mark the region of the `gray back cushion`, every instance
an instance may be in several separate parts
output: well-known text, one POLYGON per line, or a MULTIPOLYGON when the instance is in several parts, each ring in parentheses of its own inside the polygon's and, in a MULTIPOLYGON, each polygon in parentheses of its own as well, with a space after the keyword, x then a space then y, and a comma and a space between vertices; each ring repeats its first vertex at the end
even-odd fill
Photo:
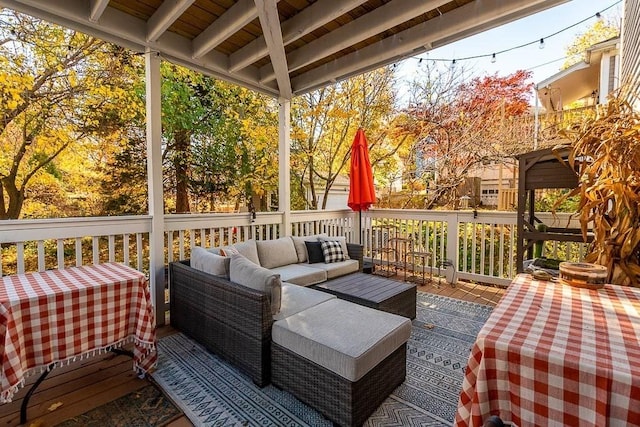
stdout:
POLYGON ((220 277, 229 278, 229 269, 230 259, 213 253, 201 247, 197 246, 192 249, 190 261, 190 264, 192 268, 220 277))
POLYGON ((271 314, 276 314, 279 312, 281 303, 281 282, 280 275, 258 265, 249 260, 241 254, 233 254, 230 258, 230 280, 238 284, 267 293, 270 297, 271 309, 271 314))
POLYGON ((237 252, 245 257, 255 264, 260 265, 260 261, 259 259, 255 240, 249 238, 249 240, 220 248, 225 254, 225 256, 229 256, 236 252, 237 252), (227 249, 231 248, 231 250, 227 249))
POLYGON ((288 236, 273 240, 260 240, 256 241, 257 251, 261 266, 267 268, 273 268, 298 263, 298 257, 292 238, 288 236))

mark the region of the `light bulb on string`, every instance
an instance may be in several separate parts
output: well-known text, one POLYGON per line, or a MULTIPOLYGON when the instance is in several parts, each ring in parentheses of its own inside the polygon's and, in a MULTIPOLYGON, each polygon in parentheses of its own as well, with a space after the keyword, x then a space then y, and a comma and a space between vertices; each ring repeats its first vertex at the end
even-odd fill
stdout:
POLYGON ((541 38, 540 40, 539 47, 540 49, 544 49, 545 45, 544 38, 541 38))
POLYGON ((491 63, 495 63, 496 61, 496 55, 497 54, 493 53, 491 59, 491 63))

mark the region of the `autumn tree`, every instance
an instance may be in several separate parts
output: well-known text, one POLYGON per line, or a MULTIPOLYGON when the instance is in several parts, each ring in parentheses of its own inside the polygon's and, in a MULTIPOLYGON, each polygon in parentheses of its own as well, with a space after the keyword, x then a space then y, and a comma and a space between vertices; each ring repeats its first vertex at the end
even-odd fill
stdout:
POLYGON ((363 127, 367 134, 375 174, 375 165, 394 153, 401 143, 397 140, 390 141, 391 134, 387 126, 393 117, 395 105, 394 74, 391 66, 361 75, 295 98, 292 105, 292 180, 295 184, 299 195, 310 209, 326 208, 327 198, 324 197, 322 206, 318 206, 319 193, 327 194, 340 174, 347 174, 350 155, 350 147, 358 127, 363 127), (307 185, 311 196, 304 190, 307 185))
POLYGON ((216 203, 233 203, 237 208, 241 202, 247 203, 255 198, 261 203, 256 203, 256 210, 268 210, 266 195, 277 190, 278 178, 277 104, 265 96, 241 87, 221 81, 215 81, 207 94, 210 111, 209 126, 207 131, 201 133, 192 140, 191 154, 193 159, 193 167, 191 173, 191 188, 200 210, 213 210, 216 203))
POLYGON ((413 134, 414 145, 410 151, 414 157, 405 161, 414 171, 414 176, 418 176, 425 180, 425 185, 428 189, 423 205, 427 209, 440 204, 453 205, 458 198, 457 189, 475 167, 492 162, 501 161, 505 158, 530 149, 521 130, 521 123, 516 118, 528 113, 528 98, 532 85, 528 80, 531 74, 522 70, 505 77, 496 75, 472 78, 467 84, 463 80, 463 71, 458 69, 444 69, 427 63, 420 78, 413 81, 410 104, 406 111, 403 126, 413 134))
MULTIPOLYGON (((62 187, 67 187, 74 179, 67 179, 61 158, 62 153, 79 154, 71 161, 67 160, 67 166, 82 166, 81 171, 103 160, 100 153, 107 153, 120 143, 119 125, 131 118, 139 107, 135 97, 129 89, 132 84, 128 58, 131 54, 118 47, 77 32, 68 30, 3 8, 0 18, 0 219, 14 219, 20 217, 30 188, 48 188, 54 183, 62 187), (97 153, 94 157, 85 155, 87 150, 97 153)), ((86 177, 76 182, 92 181, 86 177)), ((72 188, 64 188, 68 192, 73 192, 72 188)), ((39 195, 31 193, 35 199, 39 195)))
POLYGON ((607 20, 600 18, 584 32, 577 35, 571 44, 566 48, 565 53, 566 59, 561 69, 565 69, 585 59, 584 56, 587 49, 596 44, 620 35, 620 26, 618 22, 612 19, 607 20))

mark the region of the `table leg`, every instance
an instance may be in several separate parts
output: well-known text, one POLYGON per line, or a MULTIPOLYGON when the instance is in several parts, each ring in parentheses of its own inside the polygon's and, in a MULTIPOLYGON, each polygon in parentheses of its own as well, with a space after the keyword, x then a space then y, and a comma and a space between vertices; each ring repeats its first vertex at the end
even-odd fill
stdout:
POLYGON ((20 424, 23 425, 27 422, 27 409, 30 398, 35 391, 38 386, 42 383, 49 373, 54 367, 54 364, 51 364, 41 375, 28 391, 23 400, 20 411, 20 424))
MULTIPOLYGON (((30 398, 37 388, 45 379, 49 373, 54 367, 54 364, 50 364, 48 367, 31 387, 27 393, 21 405, 20 414, 20 424, 23 425, 27 422, 27 413, 28 403, 30 398)), ((135 354, 131 351, 118 348, 113 348, 109 351, 117 355, 124 355, 133 358, 135 354)))

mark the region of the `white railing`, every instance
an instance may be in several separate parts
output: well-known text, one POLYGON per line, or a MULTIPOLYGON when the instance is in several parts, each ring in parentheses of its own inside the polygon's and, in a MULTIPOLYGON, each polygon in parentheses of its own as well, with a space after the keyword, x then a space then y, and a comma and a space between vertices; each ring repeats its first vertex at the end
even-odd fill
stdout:
MULTIPOLYGON (((306 235, 324 232, 330 235, 344 235, 352 242, 363 242, 365 258, 371 259, 376 249, 388 244, 390 237, 402 237, 412 241, 412 250, 432 253, 428 266, 436 271, 448 261, 454 265, 459 277, 484 282, 506 284, 515 275, 516 231, 516 216, 515 212, 467 211, 441 211, 374 209, 362 213, 360 228, 357 213, 345 209, 329 211, 298 211, 290 213, 291 235, 306 235), (361 229, 361 241, 357 236, 361 229)), ((151 218, 147 216, 124 216, 116 217, 50 219, 42 220, 0 221, 0 275, 110 261, 123 262, 142 271, 148 271, 149 261, 148 248, 151 218)), ((195 245, 206 247, 222 246, 249 239, 270 239, 282 236, 284 213, 258 213, 254 218, 248 213, 234 214, 204 214, 166 215, 164 219, 165 235, 165 263, 187 258, 195 245)), ((586 244, 546 242, 543 253, 553 258, 579 260, 584 256, 586 244)), ((569 217, 565 215, 554 219, 550 214, 537 214, 548 226, 559 227, 568 226, 569 217)), ((577 227, 577 220, 572 220, 570 227, 577 227)))
MULTIPOLYGON (((193 214, 165 215, 166 247, 166 262, 188 258, 192 248, 196 246, 207 247, 215 247, 228 245, 250 239, 264 240, 277 238, 283 235, 282 231, 283 213, 257 213, 254 219, 249 213, 229 214, 193 214)), ((291 235, 300 236, 321 233, 337 236, 341 235, 346 236, 349 240, 353 240, 353 221, 354 213, 345 210, 335 211, 299 211, 291 212, 291 235)))
POLYGON ((116 217, 44 219, 45 220, 10 220, 0 221, 0 275, 20 273, 88 264, 97 264, 101 262, 122 262, 144 272, 149 267, 148 240, 151 227, 151 218, 147 216, 121 216, 116 217))

